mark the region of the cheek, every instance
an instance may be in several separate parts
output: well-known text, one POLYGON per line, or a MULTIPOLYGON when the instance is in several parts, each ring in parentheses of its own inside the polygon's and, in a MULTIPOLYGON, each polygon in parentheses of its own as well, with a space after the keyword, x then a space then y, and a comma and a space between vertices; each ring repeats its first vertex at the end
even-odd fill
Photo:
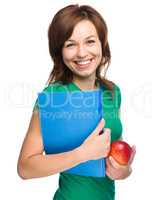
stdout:
POLYGON ((63 50, 62 53, 62 55, 64 62, 67 62, 73 59, 75 55, 75 51, 71 50, 73 51, 67 50, 63 50))
POLYGON ((101 45, 99 45, 92 47, 92 50, 91 50, 93 54, 97 56, 98 57, 102 57, 102 50, 101 45))
POLYGON ((102 58, 102 48, 100 43, 98 47, 97 46, 97 51, 100 57, 101 56, 102 58))

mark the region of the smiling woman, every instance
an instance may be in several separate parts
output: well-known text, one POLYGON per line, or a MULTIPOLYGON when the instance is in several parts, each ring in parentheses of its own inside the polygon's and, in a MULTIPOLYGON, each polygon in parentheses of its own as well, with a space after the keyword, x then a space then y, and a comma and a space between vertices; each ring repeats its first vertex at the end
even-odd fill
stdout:
POLYGON ((74 81, 78 84, 79 80, 79 76, 86 78, 91 81, 95 80, 96 74, 96 70, 98 67, 102 59, 102 49, 100 40, 99 40, 97 32, 95 27, 91 21, 87 20, 82 20, 76 25, 70 38, 70 39, 65 42, 62 53, 63 55, 63 60, 66 65, 73 73, 73 81, 74 81))
POLYGON ((101 71, 103 67, 105 71, 105 74, 110 63, 111 57, 107 36, 108 32, 106 23, 100 14, 94 9, 89 6, 70 5, 60 10, 54 17, 49 27, 48 35, 49 39, 49 51, 51 56, 54 61, 54 67, 48 79, 48 84, 54 81, 61 81, 65 84, 73 81, 79 85, 83 89, 94 89, 97 85, 96 86, 97 81, 98 81, 105 85, 109 89, 113 92, 113 84, 110 80, 109 82, 105 77, 101 78, 101 71), (82 86, 80 81, 82 77, 85 82, 87 87, 82 86))
MULTIPOLYGON (((111 61, 111 56, 107 36, 107 27, 105 22, 101 15, 96 10, 89 6, 70 5, 57 12, 50 24, 48 31, 49 47, 49 51, 54 64, 53 68, 47 81, 48 85, 44 90, 46 92, 78 92, 81 94, 86 90, 92 91, 97 90, 101 92, 102 96, 101 101, 99 104, 104 111, 103 118, 98 123, 94 130, 87 137, 80 146, 69 151, 55 154, 44 154, 45 150, 41 130, 40 117, 40 112, 38 100, 36 101, 29 127, 25 138, 23 144, 19 158, 18 165, 18 174, 24 179, 43 177, 55 174, 60 172, 59 181, 59 187, 53 198, 55 200, 78 200, 82 199, 89 200, 114 200, 115 196, 115 184, 114 180, 119 179, 123 179, 129 176, 131 172, 131 162, 123 167, 108 158, 110 147, 110 142, 115 141, 120 139, 122 134, 122 126, 119 113, 121 102, 121 95, 119 87, 111 81, 107 80, 105 76, 102 76, 101 71, 104 67, 105 73, 111 61), (64 172, 73 167, 88 161, 102 159, 106 159, 106 177, 82 176, 64 172), (103 129, 105 134, 100 134, 103 129)), ((72 133, 80 137, 80 131, 72 133)), ((135 154, 133 151, 131 159, 132 161, 135 154)), ((48 140, 48 144, 52 146, 48 139, 46 134, 46 139, 48 140)), ((80 126, 78 120, 76 126, 80 126)), ((54 138, 53 133, 50 136, 54 138)), ((86 126, 90 126, 89 122, 86 126)), ((59 130, 57 130, 59 136, 59 130)))

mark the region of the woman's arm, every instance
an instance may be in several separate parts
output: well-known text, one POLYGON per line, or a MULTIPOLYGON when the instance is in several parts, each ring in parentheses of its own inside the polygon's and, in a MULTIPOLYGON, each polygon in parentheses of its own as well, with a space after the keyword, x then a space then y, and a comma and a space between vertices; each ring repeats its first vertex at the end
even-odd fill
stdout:
POLYGON ((126 165, 121 165, 114 160, 113 157, 108 157, 106 160, 106 173, 109 178, 113 180, 118 180, 127 178, 132 172, 132 170, 131 165, 135 156, 136 150, 134 145, 132 148, 132 152, 130 160, 128 164, 126 165))
POLYGON ((79 148, 77 148, 73 150, 68 152, 50 155, 44 155, 43 152, 43 146, 40 128, 39 117, 39 113, 35 111, 32 116, 28 130, 22 146, 18 161, 17 170, 19 175, 22 179, 26 179, 42 177, 52 175, 56 173, 61 172, 75 166, 83 161, 79 148))
MULTIPOLYGON (((132 146, 132 152, 131 157, 128 164, 126 165, 121 165, 114 160, 113 157, 107 157, 106 160, 106 173, 109 178, 113 180, 118 180, 127 178, 132 172, 132 170, 131 165, 135 156, 136 152, 136 147, 134 146, 132 146)), ((119 108, 119 117, 121 117, 121 111, 119 108)), ((123 140, 123 139, 122 135, 119 139, 119 140, 123 140)))

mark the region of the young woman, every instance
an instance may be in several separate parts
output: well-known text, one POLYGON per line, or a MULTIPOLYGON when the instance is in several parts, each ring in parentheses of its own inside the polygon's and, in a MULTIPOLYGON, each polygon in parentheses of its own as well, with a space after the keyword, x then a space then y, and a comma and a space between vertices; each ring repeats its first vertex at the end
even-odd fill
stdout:
POLYGON ((78 200, 82 199, 89 200, 114 200, 115 196, 115 187, 114 180, 124 179, 131 174, 131 166, 135 153, 135 146, 132 147, 133 151, 130 161, 127 166, 122 166, 112 158, 107 156, 110 148, 110 142, 121 139, 122 131, 122 125, 120 119, 119 113, 121 102, 121 96, 119 87, 112 82, 106 79, 105 74, 103 76, 100 70, 106 71, 110 63, 111 57, 107 36, 107 27, 105 22, 101 15, 96 10, 89 6, 69 5, 58 12, 54 17, 49 27, 48 33, 49 43, 49 51, 54 63, 54 66, 48 80, 48 86, 43 90, 48 92, 55 91, 62 91, 66 90, 73 91, 94 90, 102 87, 103 93, 103 107, 105 115, 94 130, 79 147, 67 152, 47 155, 44 154, 44 146, 41 134, 39 116, 38 102, 36 101, 29 127, 22 147, 18 162, 18 175, 24 179, 28 179, 47 176, 60 173, 59 180, 59 187, 54 196, 53 200, 78 200), (106 158, 106 176, 102 178, 96 177, 81 176, 67 173, 62 172, 84 162, 90 160, 98 159, 104 157, 106 158), (105 128, 104 134, 99 135, 99 133, 104 126, 105 128))

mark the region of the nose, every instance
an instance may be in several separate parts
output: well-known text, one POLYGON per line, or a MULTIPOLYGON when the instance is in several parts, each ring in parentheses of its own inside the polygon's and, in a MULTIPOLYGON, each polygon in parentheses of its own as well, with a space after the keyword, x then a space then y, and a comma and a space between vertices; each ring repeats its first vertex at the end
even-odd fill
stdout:
POLYGON ((79 58, 83 58, 87 56, 87 50, 84 45, 79 45, 77 51, 77 57, 79 58))

